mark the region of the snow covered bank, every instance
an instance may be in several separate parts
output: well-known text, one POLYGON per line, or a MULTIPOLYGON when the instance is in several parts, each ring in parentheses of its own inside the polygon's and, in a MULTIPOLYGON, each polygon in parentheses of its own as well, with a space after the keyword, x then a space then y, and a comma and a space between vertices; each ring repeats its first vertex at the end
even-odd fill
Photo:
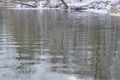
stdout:
MULTIPOLYGON (((71 4, 71 2, 66 2, 66 4, 70 7, 68 8, 69 10, 78 11, 84 10, 87 11, 95 12, 97 13, 108 14, 109 11, 109 15, 111 12, 113 16, 113 14, 119 16, 120 14, 120 3, 119 5, 120 1, 120 0, 84 0, 80 2, 74 2, 74 0, 71 4), (114 7, 112 10, 111 7, 114 7)), ((35 5, 36 7, 34 8, 30 6, 21 4, 16 4, 16 7, 11 9, 63 9, 63 5, 64 6, 60 1, 56 2, 57 1, 53 2, 55 1, 48 3, 50 4, 46 6, 46 1, 41 1, 37 2, 37 3, 33 1, 28 1, 30 2, 25 3, 33 6, 35 5)))

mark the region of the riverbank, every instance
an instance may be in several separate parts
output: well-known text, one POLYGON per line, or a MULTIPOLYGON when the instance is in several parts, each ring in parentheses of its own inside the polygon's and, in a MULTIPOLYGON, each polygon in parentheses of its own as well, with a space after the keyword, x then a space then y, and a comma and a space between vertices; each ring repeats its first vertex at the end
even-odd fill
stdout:
MULTIPOLYGON (((119 0, 89 0, 91 1, 87 0, 84 0, 84 1, 77 3, 76 2, 70 3, 65 3, 68 5, 68 9, 66 10, 71 11, 88 11, 92 12, 106 14, 110 14, 111 16, 111 14, 116 16, 120 16, 120 9, 119 0)), ((41 1, 36 3, 31 1, 30 1, 28 2, 23 3, 21 4, 17 4, 19 3, 18 1, 16 5, 15 3, 15 7, 9 8, 7 9, 23 9, 27 10, 32 9, 30 10, 41 9, 59 9, 64 10, 64 5, 60 3, 62 2, 53 2, 46 4, 46 3, 45 1, 41 1), (37 7, 32 7, 32 6, 36 6, 37 7)))

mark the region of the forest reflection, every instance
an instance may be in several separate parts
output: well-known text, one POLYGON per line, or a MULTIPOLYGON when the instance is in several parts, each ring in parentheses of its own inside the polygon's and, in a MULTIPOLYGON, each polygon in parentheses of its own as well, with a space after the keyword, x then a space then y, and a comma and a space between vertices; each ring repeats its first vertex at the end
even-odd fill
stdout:
POLYGON ((4 80, 119 80, 120 68, 119 69, 120 63, 120 56, 119 52, 120 44, 120 30, 119 25, 120 27, 120 21, 119 17, 104 15, 97 14, 86 12, 69 12, 57 10, 3 10, 1 13, 3 17, 0 17, 0 22, 1 26, 0 27, 0 71, 3 71, 3 73, 0 73, 0 77, 4 80))

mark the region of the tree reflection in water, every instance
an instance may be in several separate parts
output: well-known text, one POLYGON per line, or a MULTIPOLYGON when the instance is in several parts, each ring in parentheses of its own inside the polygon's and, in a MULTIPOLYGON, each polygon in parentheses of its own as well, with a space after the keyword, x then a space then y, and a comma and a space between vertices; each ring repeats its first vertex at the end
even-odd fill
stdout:
MULTIPOLYGON (((10 73, 12 73, 13 74, 5 78, 2 79, 15 80, 19 79, 26 80, 62 80, 60 79, 67 80, 82 80, 80 79, 87 80, 119 80, 119 45, 119 18, 115 17, 111 17, 106 15, 93 14, 85 12, 81 12, 77 17, 72 15, 79 14, 76 12, 68 12, 56 10, 6 10, 8 11, 4 11, 3 21, 4 27, 2 24, 3 29, 1 30, 0 31, 1 34, 8 34, 4 36, 0 35, 0 44, 3 51, 3 46, 6 46, 4 54, 9 56, 5 57, 10 61, 9 65, 7 62, 9 74, 10 73), (1 40, 6 36, 6 40, 2 41, 1 40), (9 66, 11 65, 12 67, 9 66), (9 79, 7 78, 10 77, 9 79)), ((1 68, 0 69, 0 70, 4 71, 5 67, 1 68)), ((2 74, 3 75, 4 74, 0 73, 0 78, 2 74)), ((0 60, 1 63, 3 61, 1 60, 0 60)), ((7 75, 8 73, 4 73, 7 75)))

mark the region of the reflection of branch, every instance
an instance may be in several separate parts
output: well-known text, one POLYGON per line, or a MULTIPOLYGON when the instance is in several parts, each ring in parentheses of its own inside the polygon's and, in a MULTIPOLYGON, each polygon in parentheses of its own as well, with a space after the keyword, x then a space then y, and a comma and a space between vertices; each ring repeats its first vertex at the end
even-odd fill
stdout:
POLYGON ((100 59, 99 61, 100 57, 100 52, 99 54, 100 48, 100 41, 101 37, 100 36, 100 31, 97 35, 97 44, 96 42, 97 45, 96 50, 96 54, 95 52, 96 56, 95 69, 95 74, 94 78, 97 79, 99 74, 100 74, 100 69, 101 71, 100 66, 100 59))

